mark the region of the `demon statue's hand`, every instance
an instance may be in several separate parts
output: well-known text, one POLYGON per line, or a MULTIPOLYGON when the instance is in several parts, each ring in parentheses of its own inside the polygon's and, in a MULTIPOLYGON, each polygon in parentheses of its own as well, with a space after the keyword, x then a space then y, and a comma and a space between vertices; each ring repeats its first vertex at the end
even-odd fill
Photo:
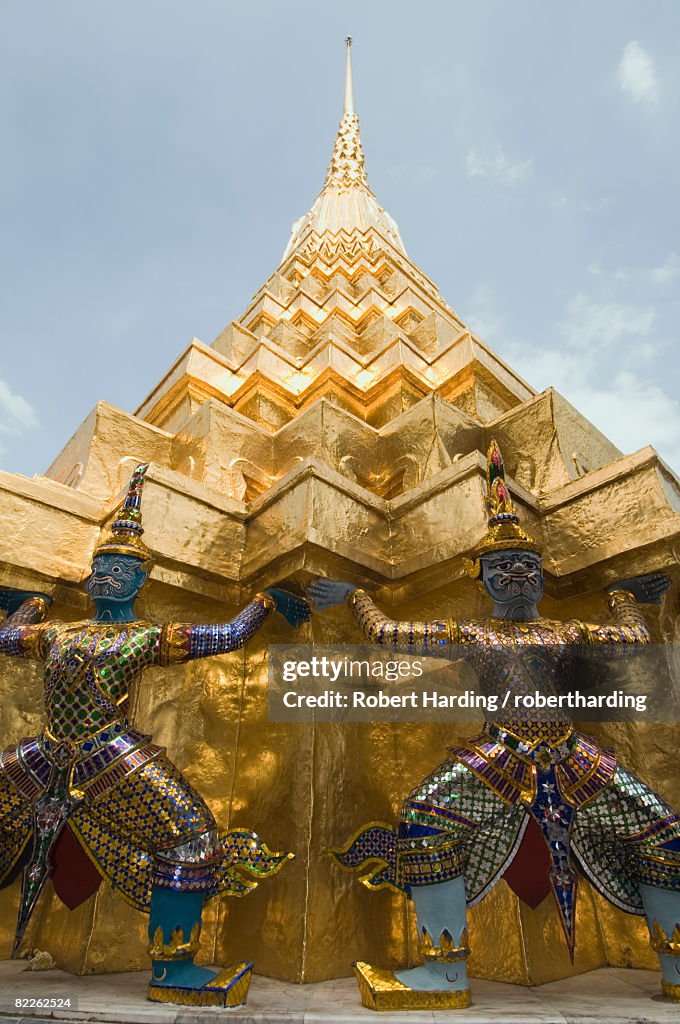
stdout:
POLYGON ((308 602, 302 597, 298 596, 279 588, 269 588, 264 592, 276 601, 276 610, 283 615, 283 616, 290 625, 296 628, 311 618, 311 613, 308 602))
POLYGON ((307 588, 307 594, 316 611, 323 611, 331 607, 343 604, 351 593, 357 589, 354 584, 326 578, 319 578, 307 588))
POLYGON ((45 594, 38 592, 32 592, 16 589, 4 588, 0 590, 0 609, 5 610, 9 616, 18 610, 25 601, 32 597, 40 597, 44 599, 48 605, 52 603, 52 598, 45 594))
POLYGON ((616 590, 625 590, 631 592, 638 602, 642 604, 660 604, 671 582, 670 578, 665 573, 659 572, 622 580, 607 587, 607 593, 616 590))

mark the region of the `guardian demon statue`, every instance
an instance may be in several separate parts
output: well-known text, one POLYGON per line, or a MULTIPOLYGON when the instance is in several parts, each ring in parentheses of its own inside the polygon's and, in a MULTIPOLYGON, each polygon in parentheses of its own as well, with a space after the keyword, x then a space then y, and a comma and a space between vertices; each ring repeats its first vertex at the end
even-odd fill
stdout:
POLYGON ((43 662, 46 727, 40 736, 28 738, 0 753, 0 886, 22 874, 22 891, 14 954, 47 878, 51 874, 57 893, 72 907, 89 896, 104 876, 132 906, 150 913, 149 933, 152 974, 147 996, 154 1001, 228 1007, 245 1001, 253 965, 247 961, 217 972, 195 965, 204 902, 219 893, 244 895, 262 879, 277 872, 291 855, 272 853, 254 833, 237 828, 220 835, 210 809, 158 746, 131 726, 127 718, 128 692, 145 668, 174 665, 242 648, 276 608, 294 626, 310 616, 306 602, 277 588, 257 595, 230 623, 211 625, 139 621, 133 606, 151 565, 151 555, 142 540, 141 495, 147 466, 139 465, 133 473, 127 496, 109 533, 95 551, 87 587, 95 609, 93 618, 72 623, 45 619, 50 599, 17 591, 0 591, 0 599, 9 613, 0 631, 0 653, 43 662))

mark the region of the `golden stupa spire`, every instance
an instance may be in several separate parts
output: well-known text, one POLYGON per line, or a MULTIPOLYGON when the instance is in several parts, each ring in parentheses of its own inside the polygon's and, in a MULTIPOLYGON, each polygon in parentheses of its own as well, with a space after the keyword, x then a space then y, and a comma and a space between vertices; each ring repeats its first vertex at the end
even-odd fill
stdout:
POLYGON ((330 186, 344 189, 362 186, 368 188, 358 117, 354 109, 351 58, 351 36, 346 38, 346 66, 343 116, 340 123, 325 183, 325 189, 330 186))
POLYGON ((343 115, 337 133, 323 189, 308 213, 293 225, 291 238, 284 254, 284 259, 301 246, 312 231, 319 235, 328 232, 334 235, 341 231, 349 233, 356 231, 366 232, 370 228, 374 228, 397 249, 405 254, 405 249, 395 222, 379 204, 368 184, 358 118, 354 105, 354 98, 351 55, 352 38, 348 36, 345 41, 346 47, 343 115))

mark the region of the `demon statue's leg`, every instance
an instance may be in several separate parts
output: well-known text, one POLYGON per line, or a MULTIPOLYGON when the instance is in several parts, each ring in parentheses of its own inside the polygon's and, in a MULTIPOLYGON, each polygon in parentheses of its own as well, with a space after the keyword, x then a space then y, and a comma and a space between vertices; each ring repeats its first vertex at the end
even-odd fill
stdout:
POLYGON ((0 753, 0 889, 11 883, 21 871, 30 854, 34 823, 33 807, 27 798, 22 797, 3 772, 4 763, 14 756, 14 749, 0 753))
POLYGON ((376 1010, 415 1010, 458 1009, 471 1005, 466 970, 467 944, 466 921, 466 900, 477 901, 503 872, 520 844, 527 813, 519 803, 509 804, 493 792, 464 765, 448 758, 409 794, 402 807, 398 830, 383 822, 369 822, 342 846, 329 851, 343 869, 358 875, 363 884, 373 892, 387 887, 411 895, 416 910, 420 956, 425 961, 423 966, 392 972, 362 961, 354 965, 364 1007, 376 1010))
POLYGON ((245 1002, 253 965, 247 961, 216 971, 198 966, 194 962, 199 946, 203 908, 206 897, 215 887, 215 872, 223 852, 221 840, 214 830, 173 849, 159 852, 155 855, 149 926, 149 953, 153 962, 148 997, 155 1001, 207 1006, 234 1006, 245 1002))
POLYGON ((395 972, 382 970, 360 961, 354 965, 364 1007, 372 1009, 456 1009, 471 1005, 465 962, 468 954, 466 924, 466 898, 459 841, 457 836, 434 826, 423 825, 410 820, 412 813, 407 801, 402 811, 402 819, 396 845, 396 864, 397 878, 413 899, 417 916, 419 951, 425 962, 422 966, 395 972))
POLYGON ((466 926, 466 900, 463 876, 459 876, 450 880, 436 884, 412 888, 411 893, 416 912, 419 940, 419 952, 426 960, 422 966, 395 972, 395 977, 410 988, 422 991, 449 989, 468 992, 468 981, 465 961, 468 954, 466 926))
POLYGON ((651 943, 658 955, 662 974, 662 988, 665 995, 674 1001, 680 1002, 680 891, 641 884, 640 888, 651 939, 651 943))
POLYGON ((394 972, 377 968, 366 962, 355 962, 354 967, 364 1007, 376 1010, 413 1010, 458 1009, 468 1007, 471 1002, 465 963, 468 953, 466 923, 466 901, 463 877, 459 875, 441 882, 410 887, 417 915, 420 954, 426 962, 421 966, 394 972))

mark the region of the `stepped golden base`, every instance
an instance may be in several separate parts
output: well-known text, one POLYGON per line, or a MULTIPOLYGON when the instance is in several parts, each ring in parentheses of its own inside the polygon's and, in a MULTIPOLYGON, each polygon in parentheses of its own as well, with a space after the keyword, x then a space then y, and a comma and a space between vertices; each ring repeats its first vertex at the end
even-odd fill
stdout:
POLYGON ((149 985, 147 998, 152 1001, 194 1006, 232 1007, 244 1004, 247 998, 253 967, 252 962, 242 962, 223 969, 208 985, 200 989, 178 986, 149 985))
POLYGON ((470 990, 414 990, 405 985, 397 979, 392 971, 375 968, 364 962, 355 962, 353 966, 358 983, 363 1007, 375 1010, 416 1010, 461 1009, 470 1006, 471 1002, 470 990))

